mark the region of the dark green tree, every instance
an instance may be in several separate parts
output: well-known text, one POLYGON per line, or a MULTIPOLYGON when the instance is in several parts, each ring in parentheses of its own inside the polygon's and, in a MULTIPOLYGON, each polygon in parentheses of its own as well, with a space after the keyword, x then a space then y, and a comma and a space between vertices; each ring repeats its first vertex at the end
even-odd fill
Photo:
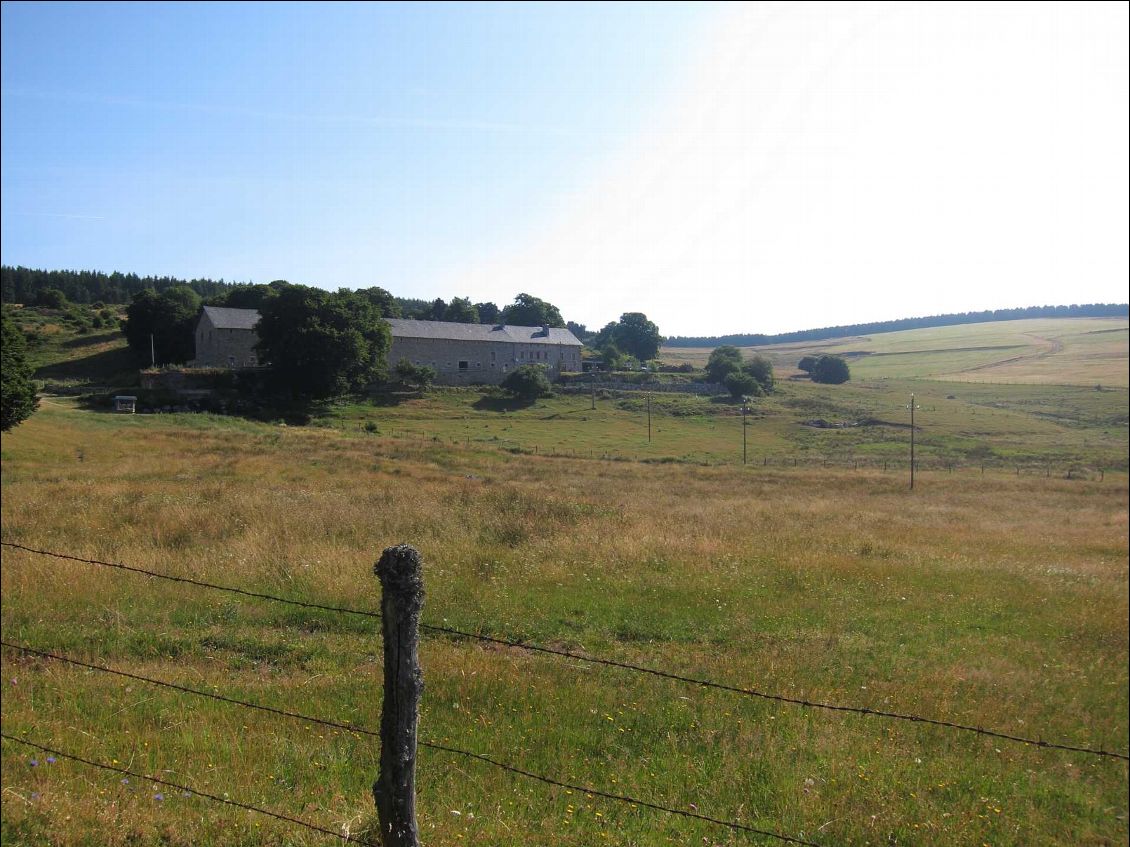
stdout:
POLYGON ((454 297, 445 308, 443 320, 447 322, 464 323, 480 323, 480 315, 475 305, 467 298, 454 297))
POLYGON ((841 384, 850 380, 850 370, 846 361, 839 356, 831 355, 825 355, 820 357, 811 373, 811 378, 814 382, 826 384, 841 384))
POLYGON ((389 328, 375 305, 367 299, 341 293, 334 294, 318 289, 294 285, 263 305, 257 331, 259 338, 258 350, 261 360, 271 363, 270 381, 278 395, 302 403, 327 399, 359 391, 383 376, 391 338, 389 328))
POLYGON ((135 296, 127 311, 123 331, 130 347, 139 361, 149 365, 151 359, 151 349, 157 364, 181 364, 189 362, 195 355, 194 331, 201 304, 201 297, 187 285, 170 287, 160 294, 146 289, 135 296))
POLYGON ((486 302, 474 304, 479 316, 480 323, 495 325, 500 321, 502 313, 498 306, 494 302, 486 302))
POLYGON ((402 314, 400 305, 392 294, 381 287, 374 286, 369 288, 357 290, 355 296, 366 299, 374 305, 384 318, 399 318, 402 314))
POLYGON ((705 368, 707 378, 710 382, 723 383, 727 375, 742 368, 743 360, 742 355, 739 349, 730 345, 724 345, 715 348, 711 353, 705 368))
POLYGON ((1 318, 0 336, 0 430, 7 432, 28 418, 37 408, 36 388, 32 378, 32 369, 26 358, 26 345, 24 336, 16 324, 5 311, 1 318))
POLYGON ((67 298, 64 292, 56 288, 48 288, 38 292, 34 299, 33 304, 38 307, 56 309, 64 309, 68 307, 69 303, 67 298))
POLYGON ((762 354, 756 354, 743 364, 742 370, 757 380, 760 386, 765 393, 771 392, 774 386, 774 374, 772 362, 762 354))
POLYGON ((743 370, 736 370, 728 372, 722 381, 732 396, 737 399, 744 397, 762 396, 765 392, 760 382, 751 374, 743 370))
POLYGON ((446 302, 441 298, 436 298, 431 304, 428 312, 424 319, 435 321, 443 321, 446 310, 446 302))
POLYGON ((566 328, 579 340, 583 342, 592 334, 587 331, 587 327, 583 324, 572 321, 566 321, 566 328))
POLYGON ((221 306, 228 308, 254 309, 259 310, 264 302, 276 296, 280 288, 274 285, 251 284, 249 285, 236 285, 216 297, 210 298, 209 305, 221 306))
POLYGON ((817 364, 819 357, 814 355, 806 355, 799 360, 797 367, 798 369, 807 373, 811 374, 817 364))
POLYGON ((503 319, 508 324, 522 326, 537 326, 564 327, 565 323, 558 308, 552 304, 526 293, 519 293, 515 299, 514 303, 505 307, 503 311, 503 319))
POLYGON ((611 339, 620 351, 633 356, 642 362, 652 359, 656 356, 662 339, 657 326, 642 313, 623 313, 618 323, 614 324, 610 331, 611 339))
POLYGON ((532 401, 547 395, 551 392, 551 386, 544 366, 537 364, 520 365, 501 382, 501 387, 510 393, 519 400, 532 401))

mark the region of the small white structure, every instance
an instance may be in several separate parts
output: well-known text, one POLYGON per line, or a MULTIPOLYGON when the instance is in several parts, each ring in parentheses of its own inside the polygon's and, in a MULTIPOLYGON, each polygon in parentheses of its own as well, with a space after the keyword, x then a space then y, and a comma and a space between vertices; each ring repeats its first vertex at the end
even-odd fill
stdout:
POLYGON ((113 398, 115 412, 132 414, 136 413, 137 396, 118 395, 113 398))

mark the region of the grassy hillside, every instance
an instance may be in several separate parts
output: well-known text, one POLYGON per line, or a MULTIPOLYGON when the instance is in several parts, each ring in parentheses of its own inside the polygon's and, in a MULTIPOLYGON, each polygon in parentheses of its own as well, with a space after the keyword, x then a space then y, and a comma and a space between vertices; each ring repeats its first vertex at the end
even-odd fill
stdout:
MULTIPOLYGON (((31 420, 3 438, 3 539, 311 601, 374 608, 379 600, 370 565, 388 543, 415 542, 426 560, 426 621, 585 651, 787 695, 912 713, 1087 746, 1127 751, 1127 480, 1124 474, 1091 481, 994 474, 930 474, 911 498, 902 479, 874 471, 650 465, 508 454, 485 443, 454 444, 323 428, 288 428, 199 415, 121 416, 85 412, 50 399, 31 420)), ((1127 842, 1126 764, 927 727, 805 709, 548 657, 430 637, 424 640, 423 737, 561 778, 826 844, 1119 844, 1127 842)), ((380 710, 380 647, 373 621, 284 607, 4 549, 1 575, 3 639, 270 705, 375 728, 380 710)), ((4 651, 4 729, 11 733, 355 833, 369 822, 378 752, 375 742, 4 651)), ((4 845, 313 845, 325 839, 279 823, 62 761, 50 762, 4 742, 2 832, 4 845)), ((528 845, 763 843, 714 827, 531 782, 475 762, 424 750, 418 779, 421 832, 427 844, 528 845)), ((466 427, 455 415, 458 393, 381 412, 466 427)), ((510 413, 495 424, 522 431, 522 417, 510 413)))
POLYGON ((48 391, 117 385, 136 385, 138 365, 118 327, 118 321, 125 315, 121 307, 105 307, 97 309, 86 305, 69 304, 64 310, 34 307, 4 307, 28 338, 28 359, 35 369, 34 378, 44 383, 48 391))
MULTIPOLYGON (((935 379, 951 381, 1028 384, 1097 385, 1128 387, 1128 326, 1126 319, 1089 318, 1024 320, 913 330, 807 344, 772 345, 760 348, 746 348, 746 352, 757 352, 770 356, 780 374, 795 374, 798 360, 807 354, 834 353, 848 358, 855 379, 935 379)), ((701 366, 709 356, 710 348, 664 348, 660 358, 671 363, 691 362, 701 366)))

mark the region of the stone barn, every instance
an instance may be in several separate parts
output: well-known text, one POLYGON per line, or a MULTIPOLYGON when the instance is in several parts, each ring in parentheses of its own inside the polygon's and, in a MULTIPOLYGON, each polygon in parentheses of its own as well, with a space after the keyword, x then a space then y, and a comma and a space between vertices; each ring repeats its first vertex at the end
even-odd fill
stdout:
MULTIPOLYGON (((388 358, 390 371, 402 359, 436 369, 436 383, 450 385, 498 384, 518 366, 526 364, 544 365, 551 379, 559 378, 561 373, 581 371, 581 342, 566 328, 454 323, 389 318, 392 340, 388 358)), ((260 316, 256 310, 205 306, 198 321, 195 334, 196 352, 195 367, 243 368, 260 365, 255 348, 258 338, 255 328, 260 316)))
POLYGON ((259 320, 259 314, 257 310, 209 306, 204 306, 195 330, 195 346, 196 356, 193 367, 209 367, 238 368, 258 366, 259 362, 255 348, 258 338, 255 327, 259 320))
POLYGON ((517 367, 526 364, 538 364, 546 367, 552 380, 558 378, 562 372, 581 370, 581 343, 569 330, 562 328, 440 322, 386 318, 392 329, 392 346, 387 360, 390 370, 402 359, 434 368, 437 374, 436 383, 449 385, 498 384, 517 367))

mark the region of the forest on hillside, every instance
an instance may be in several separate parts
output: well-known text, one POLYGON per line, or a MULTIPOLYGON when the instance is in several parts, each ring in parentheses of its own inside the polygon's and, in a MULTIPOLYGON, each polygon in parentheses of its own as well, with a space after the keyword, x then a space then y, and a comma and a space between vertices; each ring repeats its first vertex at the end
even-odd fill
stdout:
POLYGON ((784 343, 814 341, 876 333, 986 322, 1041 318, 1101 317, 1128 317, 1130 306, 1123 304, 1080 304, 1049 306, 1038 306, 936 315, 820 328, 776 334, 737 334, 690 337, 677 336, 666 339, 665 344, 672 347, 715 347, 721 345, 745 347, 784 343))

